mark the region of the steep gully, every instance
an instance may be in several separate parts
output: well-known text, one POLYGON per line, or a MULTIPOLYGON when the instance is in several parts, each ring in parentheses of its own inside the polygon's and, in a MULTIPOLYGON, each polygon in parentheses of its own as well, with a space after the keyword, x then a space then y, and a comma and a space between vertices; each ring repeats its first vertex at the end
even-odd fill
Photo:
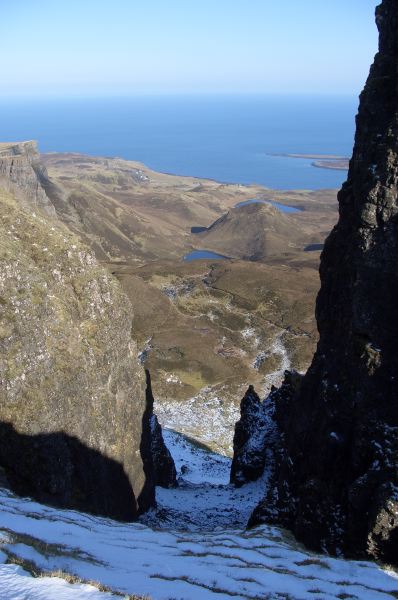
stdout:
MULTIPOLYGON (((218 598, 235 598, 239 600, 258 600, 282 598, 336 600, 343 598, 358 600, 387 600, 397 595, 398 582, 392 571, 382 571, 375 563, 350 561, 317 555, 301 547, 290 534, 276 527, 262 525, 247 531, 244 521, 264 489, 265 479, 237 488, 225 485, 229 470, 229 460, 202 450, 170 432, 165 432, 179 472, 188 464, 191 468, 180 476, 178 492, 172 489, 158 489, 158 509, 141 517, 146 523, 121 523, 73 511, 53 509, 12 495, 0 489, 0 597, 36 600, 83 597, 81 586, 68 584, 68 595, 62 596, 54 592, 53 585, 64 583, 59 577, 63 573, 71 573, 84 580, 96 581, 120 594, 138 594, 158 600, 182 599, 187 600, 212 600, 218 598), (37 573, 50 573, 52 577, 32 577, 18 564, 37 573), (8 557, 12 564, 4 564, 8 557)), ((102 591, 104 600, 114 600, 114 595, 102 591)), ((89 598, 97 598, 95 588, 91 588, 89 598)))
MULTIPOLYGON (((176 470, 172 459, 164 444, 161 429, 153 412, 154 404, 149 373, 146 380, 146 393, 139 370, 134 372, 138 385, 137 394, 136 417, 129 416, 122 426, 130 426, 137 438, 140 458, 139 469, 143 470, 139 482, 136 474, 138 465, 123 463, 115 453, 115 457, 103 455, 101 448, 110 444, 104 440, 97 446, 88 444, 78 425, 90 426, 90 407, 75 403, 79 410, 85 410, 84 420, 71 410, 71 394, 76 394, 68 373, 64 376, 59 370, 56 384, 46 393, 48 406, 45 411, 35 410, 35 403, 29 398, 28 405, 36 414, 27 421, 17 420, 11 409, 16 400, 23 402, 30 389, 35 386, 32 375, 42 378, 41 371, 35 364, 37 349, 49 342, 38 337, 46 334, 46 329, 41 327, 29 333, 30 345, 24 343, 24 355, 18 359, 30 377, 24 374, 14 382, 10 377, 10 359, 1 365, 5 386, 1 389, 0 416, 2 420, 0 442, 0 461, 3 469, 2 482, 20 493, 57 506, 66 506, 123 519, 132 520, 154 503, 154 485, 169 487, 176 485, 176 470), (54 409, 58 414, 57 419, 51 418, 50 393, 54 398, 54 409), (57 390, 60 384, 69 394, 68 400, 57 390), (125 471, 132 468, 133 474, 125 476, 125 471), (117 488, 118 494, 107 492, 117 488)), ((57 218, 57 211, 67 200, 62 191, 54 185, 41 164, 35 142, 16 144, 1 144, 0 149, 0 186, 14 198, 10 215, 3 209, 4 228, 17 221, 20 225, 17 230, 13 224, 7 234, 11 236, 7 253, 16 244, 26 244, 27 252, 34 252, 31 268, 41 274, 42 269, 53 273, 48 282, 43 280, 43 293, 51 298, 58 298, 58 287, 53 289, 54 283, 79 289, 80 297, 89 304, 93 288, 78 287, 72 270, 73 250, 77 256, 76 273, 87 278, 89 267, 93 267, 93 277, 101 278, 103 274, 92 256, 84 257, 87 265, 82 263, 83 250, 71 240, 57 218), (30 235, 35 234, 34 247, 39 246, 43 237, 43 260, 31 246, 30 235), (48 230, 54 238, 54 249, 48 238, 48 230), (29 222, 38 220, 37 231, 29 222), (58 236, 63 238, 58 250, 58 236), (55 255, 56 247, 60 258, 55 255)), ((228 485, 223 489, 227 497, 224 515, 217 511, 213 521, 230 522, 232 506, 236 505, 234 522, 243 526, 250 514, 235 497, 235 492, 228 485)), ((15 291, 10 277, 2 284, 3 301, 12 304, 21 301, 14 299, 21 284, 21 277, 30 278, 30 273, 22 273, 18 262, 10 262, 15 272, 15 291)), ((276 338, 276 353, 281 355, 281 367, 273 376, 279 377, 286 366, 286 353, 276 338)), ((69 353, 67 346, 65 359, 56 347, 47 360, 67 364, 69 353)), ((30 321, 40 323, 40 317, 29 313, 30 307, 38 303, 27 296, 25 310, 30 321)), ((101 383, 94 380, 90 389, 83 388, 85 394, 97 394, 101 383)), ((228 413, 228 425, 231 430, 238 416, 236 409, 228 413)), ((8 356, 13 338, 3 338, 4 356, 8 356)), ((224 467, 224 482, 228 483, 229 460, 222 458, 224 467)), ((97 314, 93 314, 91 328, 100 331, 97 314)), ((219 420, 218 405, 214 405, 215 412, 210 420, 214 424, 219 420)), ((46 319, 51 323, 59 317, 50 311, 46 319)), ((72 332, 75 327, 72 315, 66 314, 72 332)), ((90 366, 83 364, 84 372, 91 372, 93 361, 92 356, 90 366)), ((197 415, 191 411, 187 418, 204 418, 203 414, 197 415)), ((246 494, 247 505, 253 508, 259 499, 249 502, 246 494)), ((112 297, 105 286, 103 292, 104 298, 112 297)), ((119 345, 118 352, 123 352, 124 339, 119 345)), ((100 305, 100 314, 107 314, 107 310, 100 305)), ((118 428, 116 415, 111 415, 112 420, 118 428)), ((100 405, 99 410, 110 410, 100 405)), ((52 338, 56 330, 52 326, 52 338)), ((110 358, 113 350, 109 346, 110 358)), ((82 323, 87 327, 87 319, 82 323)))
POLYGON ((380 32, 379 49, 360 100, 354 149, 347 180, 339 194, 340 219, 325 244, 320 266, 321 284, 316 311, 320 340, 310 368, 304 377, 288 371, 282 387, 273 389, 267 401, 261 402, 253 389, 249 389, 241 405, 241 419, 235 431, 232 481, 239 486, 261 475, 265 466, 270 470, 268 485, 264 487, 265 497, 253 513, 249 524, 272 523, 291 528, 298 538, 314 549, 359 558, 369 556, 398 566, 398 401, 395 380, 398 367, 396 344, 398 329, 396 302, 398 294, 397 272, 398 252, 397 206, 398 190, 398 9, 395 0, 384 0, 376 10, 376 22, 380 32))

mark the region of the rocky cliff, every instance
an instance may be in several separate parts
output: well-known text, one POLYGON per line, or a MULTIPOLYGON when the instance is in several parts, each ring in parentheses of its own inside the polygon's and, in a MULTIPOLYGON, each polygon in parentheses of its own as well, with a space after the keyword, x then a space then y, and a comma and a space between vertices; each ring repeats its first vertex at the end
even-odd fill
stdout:
POLYGON ((376 10, 376 20, 380 35, 379 50, 360 98, 355 144, 347 181, 338 195, 340 211, 339 222, 327 240, 321 259, 321 286, 316 310, 320 339, 311 367, 294 393, 284 385, 275 395, 276 417, 280 438, 272 486, 266 499, 255 513, 251 523, 267 520, 291 528, 298 538, 314 548, 358 557, 369 556, 398 564, 398 352, 398 88, 398 6, 395 0, 384 0, 376 10))
POLYGON ((0 375, 0 463, 4 478, 18 493, 31 495, 42 501, 124 519, 132 519, 155 502, 152 463, 146 452, 150 446, 150 422, 153 410, 147 407, 145 378, 131 334, 132 308, 118 282, 101 266, 78 238, 53 217, 54 209, 40 181, 46 177, 33 143, 0 146, 0 375))
POLYGON ((41 181, 48 181, 46 170, 41 164, 36 142, 32 141, 11 144, 7 143, 0 143, 0 186, 9 191, 18 198, 19 202, 26 207, 36 206, 42 209, 48 214, 55 216, 55 209, 46 193, 41 181))

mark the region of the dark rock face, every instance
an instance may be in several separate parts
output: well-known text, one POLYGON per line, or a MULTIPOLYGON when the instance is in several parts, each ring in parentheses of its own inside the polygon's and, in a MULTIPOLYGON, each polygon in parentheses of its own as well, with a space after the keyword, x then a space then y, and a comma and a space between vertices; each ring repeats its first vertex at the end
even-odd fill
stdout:
POLYGON ((41 501, 55 506, 72 508, 127 521, 136 518, 136 499, 130 482, 121 464, 84 444, 76 438, 61 432, 45 433, 34 435, 19 434, 14 427, 8 423, 0 423, 0 464, 5 476, 1 485, 7 485, 20 495, 34 497, 41 501))
POLYGON ((281 416, 286 414, 287 399, 291 399, 301 384, 302 376, 295 372, 286 371, 282 391, 273 387, 269 396, 262 402, 252 386, 250 385, 240 404, 241 416, 240 420, 236 423, 233 444, 233 458, 231 466, 230 482, 237 487, 260 478, 266 468, 267 478, 273 473, 275 462, 275 454, 279 448, 279 431, 276 425, 275 407, 277 407, 281 416))
POLYGON ((236 423, 233 444, 233 460, 231 466, 230 482, 234 484, 238 487, 250 481, 254 481, 260 477, 264 471, 265 461, 265 446, 267 441, 266 436, 269 422, 263 404, 251 385, 242 399, 240 405, 241 419, 236 423))
POLYGON ((153 473, 154 485, 169 488, 178 486, 176 469, 175 464, 170 452, 166 446, 162 434, 162 429, 155 414, 153 412, 154 399, 152 391, 150 373, 146 369, 147 390, 146 388, 147 409, 149 417, 150 461, 152 461, 151 469, 153 473))
POLYGON ((252 522, 269 520, 291 528, 298 538, 314 548, 358 557, 369 556, 398 564, 398 289, 398 5, 396 0, 384 0, 376 10, 376 20, 380 35, 379 49, 360 100, 354 151, 347 180, 339 194, 340 218, 325 245, 320 266, 321 284, 316 310, 320 339, 312 364, 300 387, 293 395, 283 386, 276 398, 276 419, 280 432, 280 443, 272 485, 267 498, 255 513, 252 522))
POLYGON ((165 488, 178 487, 177 476, 175 464, 170 452, 165 444, 162 433, 162 429, 155 414, 153 414, 151 418, 151 445, 154 468, 155 485, 160 486, 165 488))

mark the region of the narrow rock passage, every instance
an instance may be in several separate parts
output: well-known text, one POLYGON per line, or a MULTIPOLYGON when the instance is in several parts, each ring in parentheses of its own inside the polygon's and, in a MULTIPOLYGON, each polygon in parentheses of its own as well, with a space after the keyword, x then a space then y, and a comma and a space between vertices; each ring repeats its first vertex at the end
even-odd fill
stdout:
POLYGON ((174 458, 179 479, 179 487, 174 489, 157 488, 157 499, 158 507, 143 516, 141 521, 155 528, 189 531, 211 531, 233 527, 240 528, 245 527, 252 511, 263 496, 268 475, 266 471, 262 479, 238 489, 229 484, 231 458, 208 451, 203 447, 196 445, 180 434, 170 430, 163 430, 164 439, 174 458))
POLYGON ((360 600, 387 600, 398 597, 398 576, 369 562, 354 562, 317 555, 300 547, 291 535, 278 528, 264 525, 248 531, 243 527, 261 486, 254 484, 235 490, 228 485, 229 459, 209 453, 172 431, 165 431, 166 441, 175 458, 181 481, 179 490, 158 490, 158 510, 144 518, 151 526, 141 523, 121 523, 72 511, 51 508, 0 490, 0 599, 5 600, 55 600, 68 600, 121 598, 110 593, 102 594, 92 587, 66 583, 58 576, 70 573, 83 580, 98 582, 122 594, 141 594, 156 600, 208 600, 233 598, 239 600, 334 600, 345 598, 360 600), (29 571, 33 566, 37 570, 57 576, 35 578, 29 571), (18 561, 26 568, 13 564, 6 564, 7 560, 18 561))

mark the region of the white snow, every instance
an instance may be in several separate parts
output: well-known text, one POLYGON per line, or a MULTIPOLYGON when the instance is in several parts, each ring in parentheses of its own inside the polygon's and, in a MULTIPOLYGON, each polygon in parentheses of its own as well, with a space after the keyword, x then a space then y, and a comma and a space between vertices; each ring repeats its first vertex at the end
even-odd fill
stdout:
POLYGON ((182 435, 172 431, 164 430, 164 439, 175 460, 177 471, 180 475, 178 488, 174 489, 157 488, 157 500, 160 507, 141 517, 141 522, 157 528, 190 531, 212 531, 235 527, 244 528, 255 506, 263 497, 267 472, 261 481, 238 488, 228 484, 231 462, 230 458, 210 452, 203 448, 193 444, 182 435))
POLYGON ((59 577, 40 577, 34 578, 20 566, 13 564, 4 564, 7 559, 7 555, 0 551, 0 597, 4 600, 71 600, 75 599, 84 600, 114 600, 119 597, 111 593, 101 592, 94 586, 80 583, 74 584, 68 583, 63 579, 59 577))
POLYGON ((152 522, 151 527, 143 523, 125 524, 68 510, 59 510, 17 497, 5 490, 0 490, 0 530, 4 533, 0 543, 0 599, 5 600, 108 600, 113 595, 99 592, 95 587, 79 584, 69 584, 57 577, 32 578, 18 566, 5 564, 8 552, 32 562, 44 572, 61 571, 75 575, 86 581, 96 581, 120 593, 148 595, 155 600, 259 599, 328 600, 342 598, 366 600, 386 600, 398 592, 398 575, 369 562, 345 560, 316 555, 304 549, 285 531, 269 525, 245 531, 244 522, 264 490, 265 482, 251 484, 237 490, 228 485, 229 459, 206 451, 191 444, 180 435, 165 431, 165 438, 176 459, 178 471, 186 464, 190 467, 180 478, 180 488, 176 490, 158 490, 158 509, 143 519, 152 522), (240 523, 235 522, 242 509, 240 523))
POLYGON ((280 356, 280 363, 279 368, 275 371, 266 375, 264 383, 264 391, 265 395, 268 395, 272 386, 279 387, 283 380, 285 371, 291 369, 291 363, 286 349, 283 343, 283 339, 284 329, 275 336, 275 337, 268 351, 269 354, 280 356))
MULTIPOLYGON (((179 431, 192 438, 199 439, 204 444, 208 444, 216 447, 217 451, 227 454, 232 455, 232 441, 235 424, 240 415, 239 405, 224 400, 224 393, 223 386, 218 385, 203 387, 194 397, 183 401, 171 401, 164 398, 155 398, 155 410, 162 427, 179 431)), ((244 386, 239 393, 243 396, 244 386)))
POLYGON ((182 381, 175 375, 171 373, 167 375, 165 380, 166 380, 167 383, 170 383, 182 385, 182 381))
POLYGON ((253 348, 257 348, 259 346, 260 340, 260 339, 254 327, 248 327, 240 331, 242 336, 246 341, 250 341, 252 344, 253 348))
POLYGON ((252 366, 253 369, 259 370, 259 369, 269 355, 269 351, 260 351, 258 355, 255 358, 251 366, 252 366))
POLYGON ((152 347, 152 336, 145 341, 144 347, 138 354, 138 359, 141 364, 145 364, 146 359, 147 359, 150 352, 153 348, 152 347))
POLYGON ((204 446, 186 438, 186 436, 172 430, 164 429, 163 434, 164 440, 172 455, 176 465, 177 473, 181 473, 183 467, 189 468, 183 475, 183 479, 188 483, 201 484, 206 483, 220 485, 229 484, 229 473, 231 462, 230 458, 208 451, 204 446))

